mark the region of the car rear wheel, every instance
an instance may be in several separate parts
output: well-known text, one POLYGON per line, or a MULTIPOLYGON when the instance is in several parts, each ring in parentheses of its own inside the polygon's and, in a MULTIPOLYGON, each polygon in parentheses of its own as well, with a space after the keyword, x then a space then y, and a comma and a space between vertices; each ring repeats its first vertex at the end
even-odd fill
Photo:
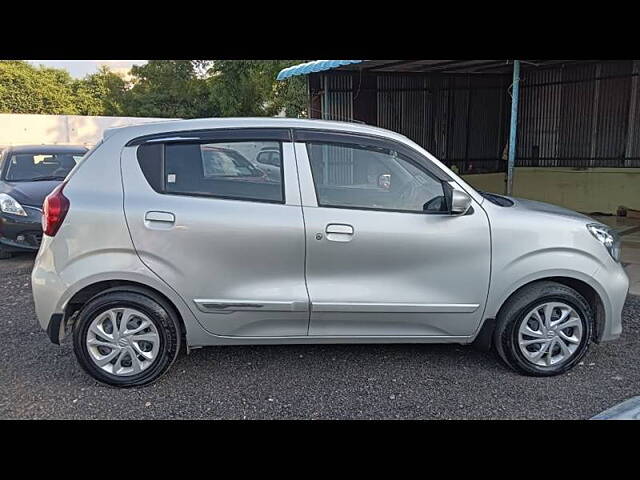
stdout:
POLYGON ((152 382, 166 372, 176 358, 180 347, 180 328, 173 312, 148 296, 137 292, 117 291, 110 291, 90 300, 82 309, 74 326, 74 349, 77 359, 84 370, 97 380, 110 385, 122 387, 140 386, 152 382))
POLYGON ((526 375, 539 376, 551 376, 563 373, 574 367, 586 354, 590 341, 593 323, 593 313, 587 301, 575 290, 565 285, 549 281, 540 281, 525 287, 508 300, 498 315, 497 326, 494 335, 494 343, 499 356, 512 368, 526 375))
POLYGON ((4 259, 8 259, 12 257, 12 253, 8 251, 1 249, 0 250, 0 260, 4 259))

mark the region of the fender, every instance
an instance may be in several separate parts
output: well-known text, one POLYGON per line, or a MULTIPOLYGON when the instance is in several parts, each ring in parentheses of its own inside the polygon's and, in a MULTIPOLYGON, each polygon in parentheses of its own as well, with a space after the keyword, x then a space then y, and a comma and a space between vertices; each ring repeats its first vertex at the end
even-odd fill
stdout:
POLYGON ((590 285, 598 294, 604 305, 606 313, 610 310, 610 306, 608 302, 608 298, 603 287, 594 277, 597 270, 594 270, 593 274, 587 274, 583 272, 564 268, 559 268, 555 269, 548 269, 531 273, 514 281, 510 281, 508 287, 499 292, 492 289, 485 313, 485 318, 495 318, 502 306, 512 294, 524 286, 533 282, 541 280, 547 280, 553 277, 564 277, 579 280, 590 285))
MULTIPOLYGON (((134 251, 103 251, 101 252, 93 252, 87 256, 77 257, 60 272, 60 277, 66 284, 64 292, 55 307, 55 312, 66 312, 69 300, 84 288, 106 281, 123 281, 135 283, 158 292, 165 296, 179 312, 185 327, 188 344, 202 344, 202 337, 210 337, 210 334, 203 330, 190 308, 176 292, 158 278, 144 265, 134 251), (104 265, 112 266, 110 270, 103 270, 104 265)), ((52 332, 49 337, 61 335, 53 335, 53 333, 62 331, 63 327, 60 325, 56 330, 54 326, 46 329, 52 332)), ((61 316, 59 322, 63 321, 61 316)))

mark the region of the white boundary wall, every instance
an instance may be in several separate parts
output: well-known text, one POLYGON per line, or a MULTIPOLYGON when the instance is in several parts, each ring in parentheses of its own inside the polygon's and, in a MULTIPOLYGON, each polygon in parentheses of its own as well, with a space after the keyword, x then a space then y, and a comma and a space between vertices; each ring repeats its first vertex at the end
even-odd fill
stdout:
POLYGON ((67 144, 93 146, 101 139, 105 129, 114 127, 167 120, 171 119, 140 117, 118 117, 96 116, 62 115, 12 114, 0 114, 0 146, 36 144, 67 144))

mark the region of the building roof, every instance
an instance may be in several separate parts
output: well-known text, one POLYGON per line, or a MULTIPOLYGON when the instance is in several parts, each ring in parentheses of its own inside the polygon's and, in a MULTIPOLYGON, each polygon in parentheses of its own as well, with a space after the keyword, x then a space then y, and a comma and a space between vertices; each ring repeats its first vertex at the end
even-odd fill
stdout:
POLYGON ((318 60, 300 64, 286 68, 280 71, 277 77, 277 80, 283 80, 290 77, 328 70, 343 66, 355 64, 363 62, 363 60, 318 60))
MULTIPOLYGON (((508 73, 512 71, 513 60, 459 60, 319 60, 296 65, 282 70, 277 77, 277 81, 297 75, 306 75, 317 72, 331 70, 361 70, 374 73, 394 72, 413 73, 508 73)), ((523 69, 534 67, 545 66, 558 63, 569 63, 573 60, 521 60, 523 69)))

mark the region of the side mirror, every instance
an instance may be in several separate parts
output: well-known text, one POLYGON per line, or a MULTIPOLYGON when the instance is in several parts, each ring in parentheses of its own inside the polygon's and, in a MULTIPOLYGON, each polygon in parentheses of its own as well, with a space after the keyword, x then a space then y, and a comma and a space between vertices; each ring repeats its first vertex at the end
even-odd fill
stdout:
POLYGON ((451 193, 451 214, 457 216, 466 214, 471 207, 472 203, 472 199, 467 193, 454 189, 451 193))
POLYGON ((391 187, 391 174, 380 174, 378 178, 378 187, 383 189, 388 191, 391 187))
POLYGON ((268 164, 268 160, 270 156, 270 152, 261 152, 257 155, 256 160, 257 162, 263 164, 268 164))

